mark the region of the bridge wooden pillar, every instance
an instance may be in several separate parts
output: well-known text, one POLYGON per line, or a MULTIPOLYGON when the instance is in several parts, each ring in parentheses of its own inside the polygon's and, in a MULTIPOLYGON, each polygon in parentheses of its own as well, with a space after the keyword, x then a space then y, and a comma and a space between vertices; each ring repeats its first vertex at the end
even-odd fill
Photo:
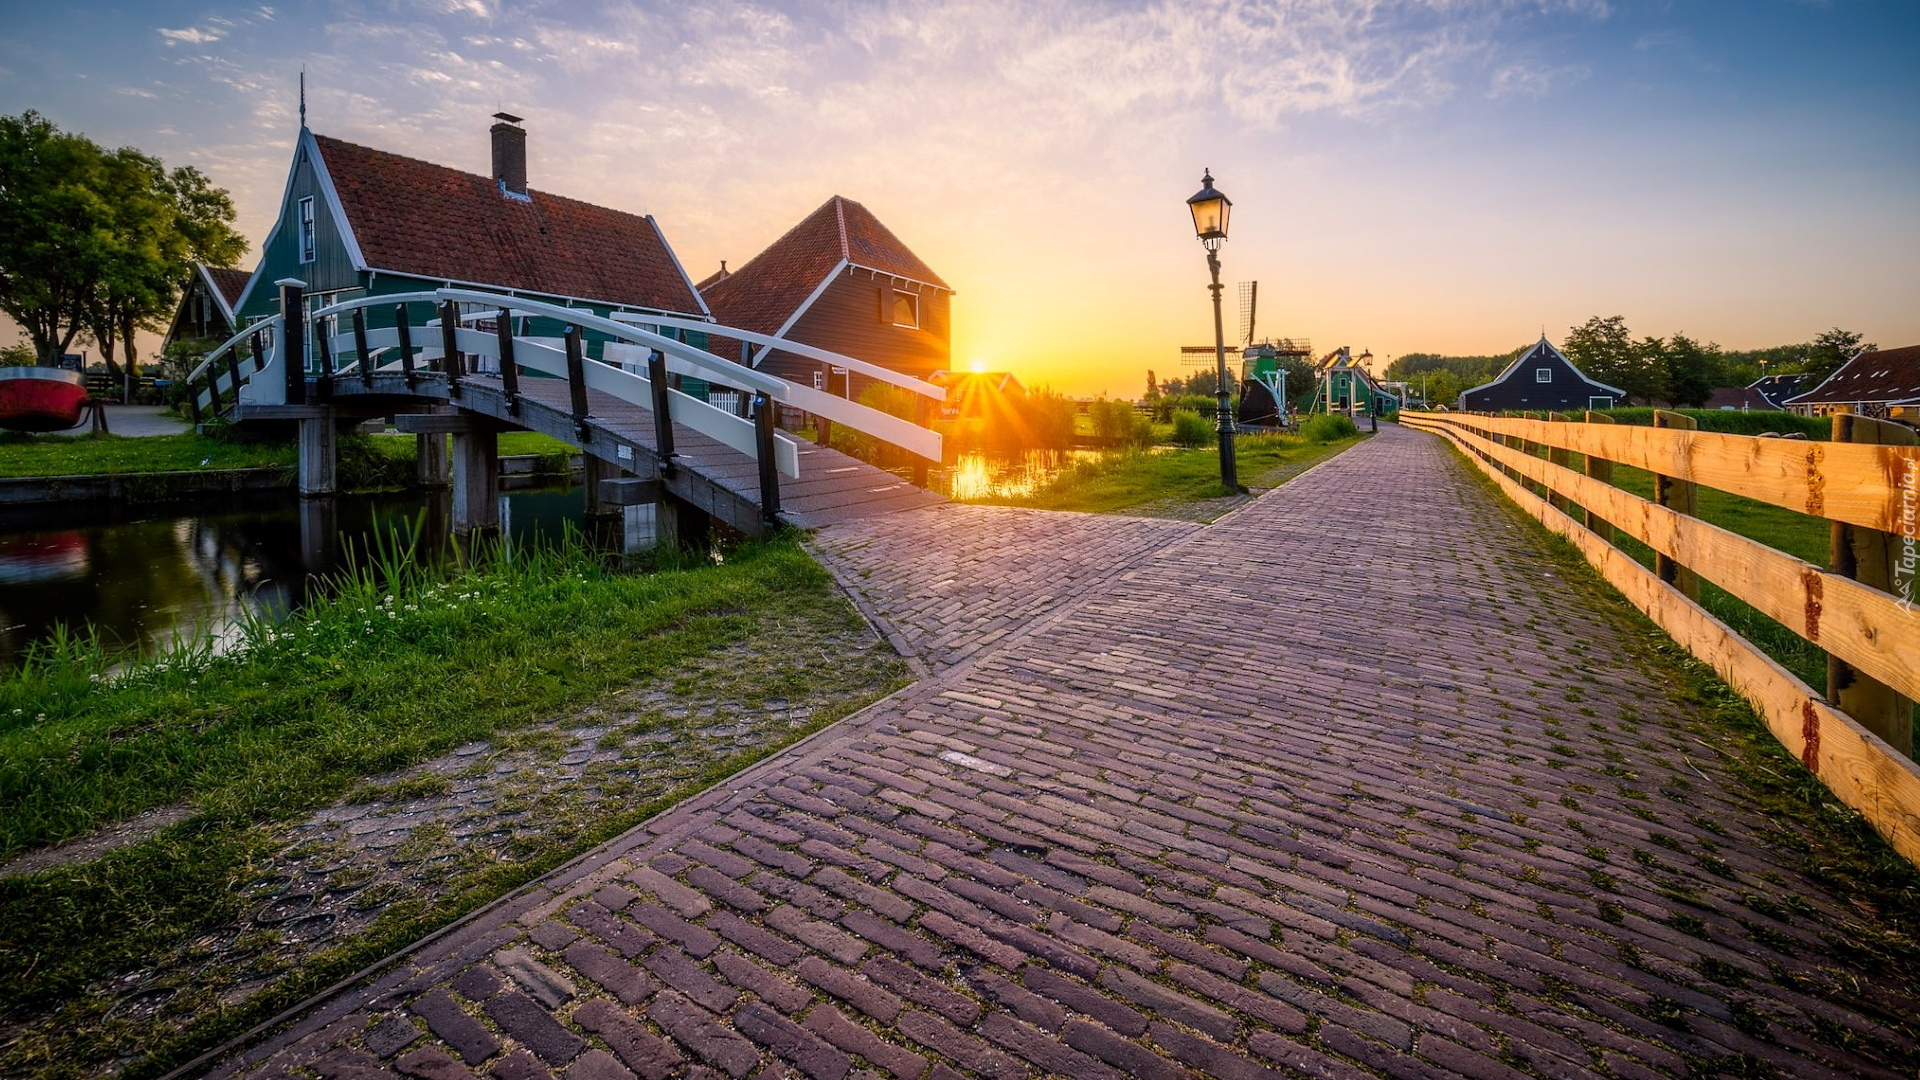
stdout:
POLYGON ((311 409, 312 415, 298 418, 298 490, 302 497, 328 496, 337 493, 337 411, 329 406, 311 409))
POLYGON ((496 536, 500 529, 500 490, 497 430, 490 426, 476 425, 452 434, 453 529, 457 535, 487 534, 496 536))

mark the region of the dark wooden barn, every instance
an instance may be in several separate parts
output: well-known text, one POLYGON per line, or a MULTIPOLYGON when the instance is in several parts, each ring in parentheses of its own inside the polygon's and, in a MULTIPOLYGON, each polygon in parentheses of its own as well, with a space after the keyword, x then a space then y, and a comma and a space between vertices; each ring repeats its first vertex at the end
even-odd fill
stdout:
POLYGON ((1612 408, 1624 401, 1624 390, 1597 382, 1587 376, 1543 336, 1536 345, 1519 356, 1492 381, 1460 393, 1459 406, 1462 410, 1481 412, 1524 411, 1553 411, 1566 412, 1612 408))

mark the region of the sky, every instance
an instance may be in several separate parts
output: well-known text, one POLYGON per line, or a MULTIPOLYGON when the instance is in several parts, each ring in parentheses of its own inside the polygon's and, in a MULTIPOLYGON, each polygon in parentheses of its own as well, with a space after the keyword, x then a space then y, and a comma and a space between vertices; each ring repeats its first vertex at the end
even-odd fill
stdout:
POLYGON ((298 126, 297 78, 307 71, 309 125, 317 132, 485 174, 492 112, 526 117, 532 187, 655 216, 692 276, 739 265, 835 193, 865 203, 954 288, 953 364, 1004 369, 1072 394, 1141 395, 1147 374, 1180 375, 1179 347, 1212 343, 1206 266, 1184 204, 1207 167, 1235 206, 1222 256, 1230 345, 1238 322, 1236 283, 1260 281, 1259 334, 1310 338, 1317 349, 1490 354, 1615 313, 1638 335, 1682 333, 1737 349, 1804 341, 1837 324, 1887 347, 1920 343, 1920 2, 1910 0, 1190 0, 1099 4, 1036 0, 833 0, 817 3, 446 0, 325 0, 268 7, 167 1, 128 5, 0 0, 0 113, 33 109, 108 146, 134 145, 175 165, 194 164, 233 193, 255 256, 281 195, 298 126))

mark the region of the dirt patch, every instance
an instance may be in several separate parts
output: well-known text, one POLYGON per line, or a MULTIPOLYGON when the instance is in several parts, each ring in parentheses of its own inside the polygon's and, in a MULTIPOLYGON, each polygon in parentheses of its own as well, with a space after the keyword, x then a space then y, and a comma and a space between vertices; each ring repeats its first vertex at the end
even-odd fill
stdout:
POLYGON ((147 811, 135 818, 115 824, 92 834, 48 847, 26 852, 0 865, 0 879, 24 876, 59 867, 90 862, 118 849, 143 842, 163 829, 186 820, 197 811, 184 804, 147 811))

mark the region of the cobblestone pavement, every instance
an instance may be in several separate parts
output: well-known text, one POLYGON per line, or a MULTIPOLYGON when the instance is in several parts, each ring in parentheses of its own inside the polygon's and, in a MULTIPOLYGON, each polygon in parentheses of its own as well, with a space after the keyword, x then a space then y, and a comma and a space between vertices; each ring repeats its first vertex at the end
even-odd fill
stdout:
POLYGON ((1595 604, 1431 438, 1393 428, 1212 526, 948 507, 835 527, 818 547, 898 640, 928 656, 930 677, 648 824, 416 949, 365 982, 310 1003, 277 1031, 195 1074, 269 1077, 927 1077, 1398 1077, 1913 1076, 1915 990, 1866 946, 1886 933, 1873 916, 1800 871, 1793 838, 1764 815, 1726 765, 1728 751, 1636 663, 1617 604, 1595 604))

